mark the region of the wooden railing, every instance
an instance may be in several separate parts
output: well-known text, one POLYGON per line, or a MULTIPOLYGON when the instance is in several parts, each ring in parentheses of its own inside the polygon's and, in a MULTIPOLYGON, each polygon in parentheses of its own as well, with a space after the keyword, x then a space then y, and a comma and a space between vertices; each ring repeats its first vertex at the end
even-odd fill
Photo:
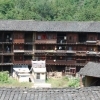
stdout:
POLYGON ((24 43, 24 39, 14 39, 13 42, 16 43, 24 43))
POLYGON ((33 52, 33 50, 24 50, 24 52, 33 52))
POLYGON ((13 61, 14 64, 31 64, 31 60, 26 60, 24 61, 13 61))
POLYGON ((76 61, 72 60, 66 60, 68 61, 64 60, 46 60, 47 65, 48 64, 55 65, 75 65, 76 63, 76 61))
POLYGON ((38 44, 55 44, 57 40, 56 39, 52 39, 50 40, 35 40, 35 43, 38 44))
POLYGON ((31 60, 25 60, 24 63, 27 64, 31 64, 31 60))
POLYGON ((86 51, 77 51, 76 54, 78 56, 86 56, 86 51))
POLYGON ((24 52, 24 50, 23 49, 19 49, 17 50, 13 50, 13 52, 24 52))

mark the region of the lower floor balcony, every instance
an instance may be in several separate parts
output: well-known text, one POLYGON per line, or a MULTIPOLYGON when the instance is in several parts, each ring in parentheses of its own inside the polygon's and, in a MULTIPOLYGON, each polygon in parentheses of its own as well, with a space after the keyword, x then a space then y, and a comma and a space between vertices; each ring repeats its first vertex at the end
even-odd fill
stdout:
POLYGON ((14 64, 25 64, 30 65, 31 64, 31 60, 24 60, 22 61, 13 61, 14 64))
POLYGON ((11 63, 0 63, 0 65, 13 65, 12 61, 11 63))
POLYGON ((66 60, 68 61, 64 60, 46 60, 46 64, 49 65, 75 65, 76 63, 76 61, 72 60, 66 60))

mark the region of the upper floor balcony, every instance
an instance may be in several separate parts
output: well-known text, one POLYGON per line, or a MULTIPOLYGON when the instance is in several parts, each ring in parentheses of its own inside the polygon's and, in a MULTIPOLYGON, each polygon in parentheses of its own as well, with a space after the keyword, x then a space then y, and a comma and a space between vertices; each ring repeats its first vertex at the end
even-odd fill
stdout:
POLYGON ((15 39, 14 38, 13 43, 20 43, 18 44, 23 43, 24 43, 24 39, 15 39))

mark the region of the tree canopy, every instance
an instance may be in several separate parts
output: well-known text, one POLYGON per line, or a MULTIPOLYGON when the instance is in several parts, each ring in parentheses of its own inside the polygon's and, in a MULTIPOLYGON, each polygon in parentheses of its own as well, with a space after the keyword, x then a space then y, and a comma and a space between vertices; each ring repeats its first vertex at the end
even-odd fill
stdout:
POLYGON ((100 0, 0 0, 0 19, 10 19, 27 20, 39 20, 48 21, 46 20, 53 21, 100 21, 100 0))

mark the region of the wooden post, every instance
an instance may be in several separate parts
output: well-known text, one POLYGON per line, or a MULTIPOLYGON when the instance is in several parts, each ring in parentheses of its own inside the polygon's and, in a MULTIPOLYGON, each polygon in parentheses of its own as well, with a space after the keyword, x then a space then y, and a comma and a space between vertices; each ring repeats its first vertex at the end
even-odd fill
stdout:
POLYGON ((82 75, 80 75, 80 87, 84 87, 83 84, 82 79, 82 75))

